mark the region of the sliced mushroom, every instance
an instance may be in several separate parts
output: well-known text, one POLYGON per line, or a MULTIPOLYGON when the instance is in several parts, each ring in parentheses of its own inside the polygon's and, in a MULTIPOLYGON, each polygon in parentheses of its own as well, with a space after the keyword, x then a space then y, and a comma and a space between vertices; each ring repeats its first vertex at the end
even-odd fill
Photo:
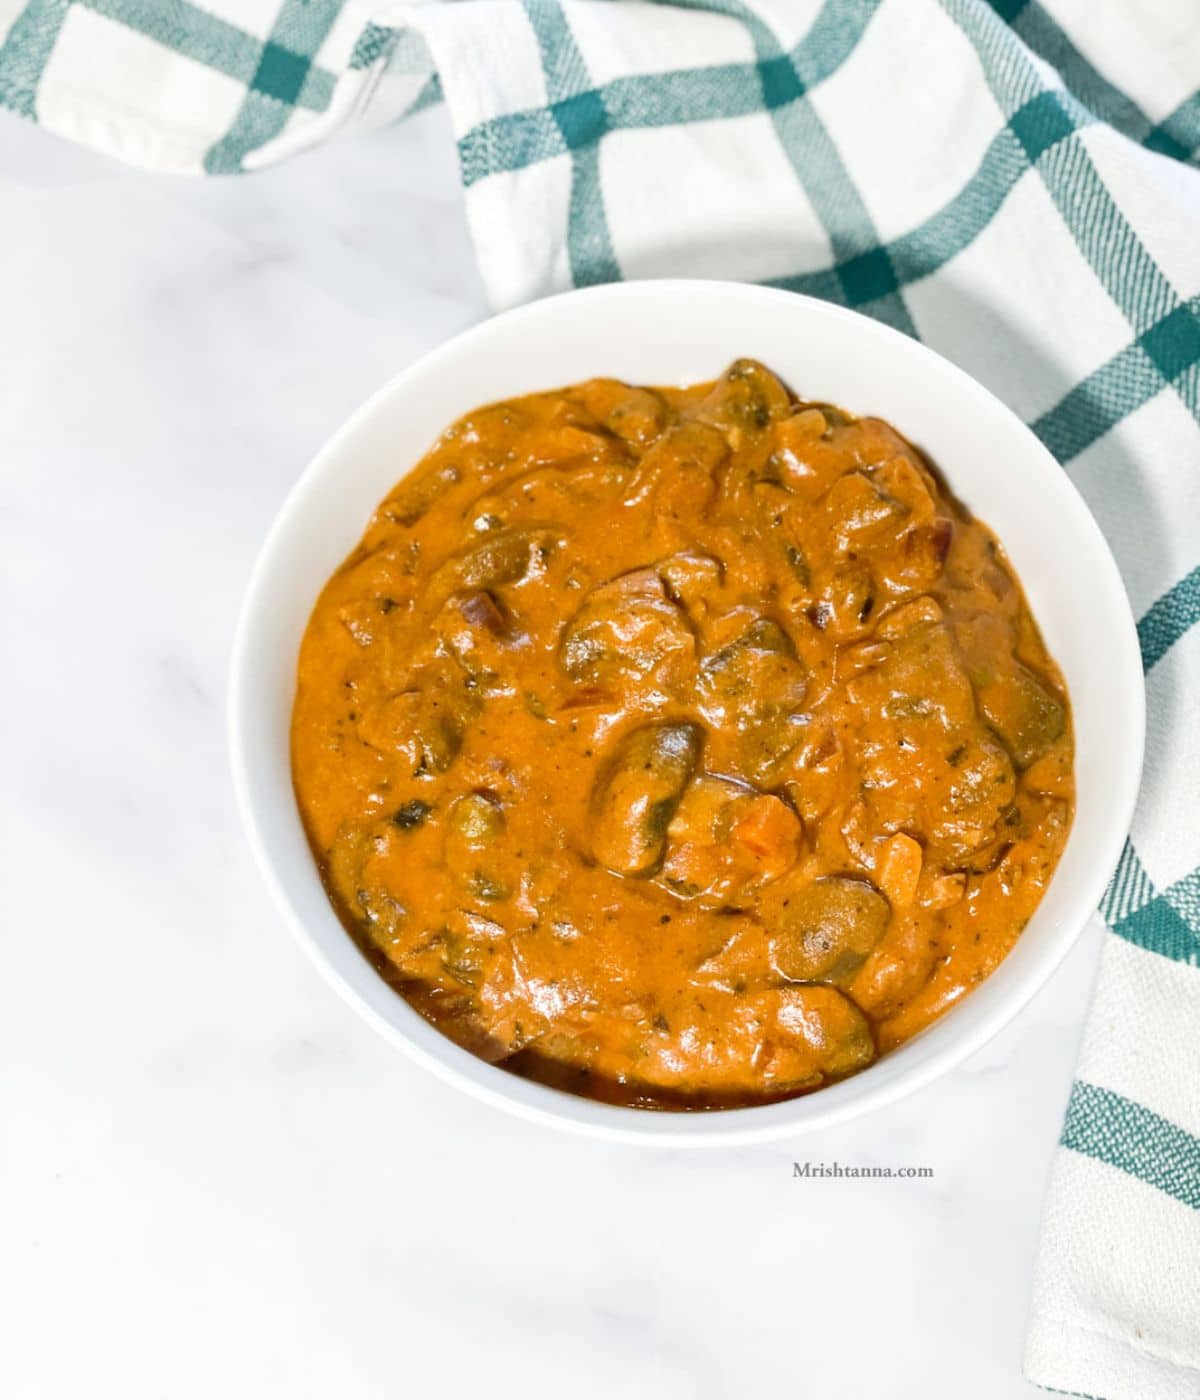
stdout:
POLYGON ((679 552, 659 562, 656 566, 656 571, 673 597, 677 599, 689 610, 700 610, 712 604, 724 579, 724 567, 720 560, 709 554, 693 550, 679 552))
POLYGON ((871 571, 862 560, 856 559, 838 564, 819 581, 818 595, 806 611, 807 618, 817 630, 826 633, 835 641, 852 640, 871 630, 876 602, 876 585, 871 571))
POLYGON ((576 685, 609 685, 624 677, 644 677, 669 658, 691 657, 695 642, 684 612, 668 593, 661 576, 653 569, 640 569, 615 578, 592 589, 564 632, 558 654, 564 671, 576 685))
POLYGON ((775 946, 775 965, 784 976, 797 981, 819 981, 846 986, 886 932, 891 912, 886 898, 866 880, 835 875, 816 880, 793 895, 783 905, 775 946))
POLYGON ((780 877, 797 860, 802 831, 795 813, 781 799, 725 778, 704 774, 691 781, 668 829, 668 847, 659 878, 677 895, 713 907, 780 877))
POLYGON ((838 551, 844 553, 878 537, 886 531, 890 537, 897 523, 908 514, 908 508, 887 494, 863 472, 852 471, 840 478, 825 495, 821 508, 828 537, 838 551))
POLYGON ((373 829, 344 825, 339 829, 327 854, 327 881, 343 911, 373 943, 391 955, 409 919, 407 903, 393 888, 389 877, 390 831, 386 822, 373 829))
POLYGON ((589 456, 533 467, 516 475, 501 477, 491 490, 478 497, 471 507, 476 530, 526 527, 546 529, 553 536, 569 529, 582 513, 602 505, 628 478, 633 468, 617 443, 612 452, 602 457, 589 456))
POLYGON ((778 623, 760 616, 735 639, 704 659, 700 667, 699 691, 713 712, 716 722, 743 720, 763 704, 786 699, 799 701, 803 699, 804 671, 791 638, 778 623))
POLYGON ((857 1006, 837 989, 824 986, 755 987, 706 983, 664 1005, 644 1026, 629 1079, 643 1086, 668 1089, 685 1096, 695 1092, 731 1096, 736 1102, 746 1095, 781 1094, 813 1089, 865 1067, 874 1057, 875 1049, 871 1028, 857 1006))
POLYGON ((668 429, 646 451, 623 497, 625 506, 634 507, 653 499, 655 514, 678 513, 689 504, 694 514, 701 514, 714 494, 716 473, 729 457, 729 445, 724 434, 714 426, 693 419, 680 422, 668 429))
POLYGON ((467 726, 479 710, 479 700, 468 687, 466 675, 452 658, 439 657, 411 672, 403 689, 365 710, 358 723, 358 734, 368 743, 384 752, 406 755, 414 775, 447 771, 460 751, 467 726))
POLYGON ((801 986, 781 989, 777 1020, 779 1027, 791 1035, 784 1045, 796 1056, 805 1053, 823 1081, 841 1078, 863 1068, 875 1058, 875 1045, 870 1025, 860 1009, 850 998, 831 986, 801 986))
POLYGON ((904 505, 914 522, 926 520, 935 512, 934 493, 936 486, 926 469, 908 455, 897 455, 869 469, 870 478, 888 497, 904 505))
POLYGON ((369 835, 362 827, 354 824, 343 824, 338 830, 332 843, 325 855, 326 880, 344 908, 354 915, 362 914, 358 897, 362 882, 362 868, 365 860, 369 835))
POLYGON ((975 716, 975 697, 957 646, 948 628, 937 621, 917 624, 895 640, 890 653, 883 665, 853 682, 855 696, 880 709, 890 718, 904 720, 923 718, 939 722, 948 728, 969 722, 975 716))
POLYGON ((1007 746, 1019 768, 1025 769, 1063 735, 1066 723, 1064 705, 1041 680, 1019 663, 1015 663, 1012 671, 978 687, 978 698, 981 711, 1007 746))
POLYGON ((926 812, 925 824, 930 837, 949 853, 963 856, 979 850, 995 837, 1003 814, 1011 807, 1016 791, 1016 778, 1011 759, 1002 745, 979 725, 947 755, 944 766, 931 769, 924 796, 926 812))
POLYGON ((496 876, 492 868, 494 849, 506 831, 506 818, 500 799, 491 791, 475 790, 460 797, 448 812, 444 851, 446 867, 465 889, 485 901, 495 901, 507 898, 510 892, 504 881, 496 876))
POLYGON ((737 638, 703 660, 697 686, 704 717, 715 727, 739 732, 739 773, 753 782, 764 783, 773 776, 774 768, 799 740, 797 717, 806 693, 806 671, 788 634, 772 619, 758 618, 737 638))
POLYGON ((593 793, 590 814, 591 849, 598 863, 622 875, 649 875, 661 863, 670 824, 684 790, 697 765, 702 747, 702 730, 690 722, 665 721, 638 728, 623 738, 604 770, 593 793))
POLYGON ((825 405, 806 405, 776 422, 773 432, 773 448, 770 460, 771 470, 788 490, 802 497, 807 511, 840 476, 846 468, 845 450, 829 441, 832 432, 845 424, 844 416, 837 410, 825 405))
POLYGON ((532 463, 551 463, 564 464, 589 461, 627 461, 627 452, 623 443, 583 405, 561 402, 550 412, 548 420, 530 440, 526 459, 532 463))
POLYGON ((893 640, 904 636, 922 625, 941 623, 944 616, 941 606, 933 596, 924 595, 893 608, 884 615, 877 628, 877 635, 882 639, 893 640))
POLYGON ((489 1063, 498 1064, 512 1055, 516 1046, 496 1033, 495 1019, 481 1008, 474 992, 465 986, 429 985, 425 980, 414 980, 404 985, 404 995, 417 1011, 435 1024, 448 1037, 470 1053, 489 1063))
POLYGON ((522 581, 529 574, 538 571, 560 540, 559 532, 549 527, 530 526, 490 530, 464 552, 448 560, 435 571, 430 581, 430 595, 443 597, 457 589, 490 589, 522 581))
POLYGON ((511 613, 505 604, 487 590, 468 590, 451 595, 433 622, 433 629, 445 646, 458 660, 467 674, 489 695, 503 692, 511 688, 511 679, 503 679, 510 666, 514 647, 529 640, 515 625, 511 613))
POLYGON ((954 522, 946 515, 937 515, 928 520, 913 526, 902 534, 895 554, 879 572, 895 592, 910 592, 931 587, 941 575, 954 539, 955 529, 954 522))
POLYGON ((378 509, 377 517, 393 524, 411 526, 421 519, 438 499, 462 479, 462 472, 452 463, 440 462, 418 470, 404 479, 378 509))
POLYGON ((593 379, 573 391, 589 412, 611 432, 635 446, 644 448, 661 434, 668 416, 667 405, 660 395, 649 389, 631 386, 614 379, 593 379))
POLYGON ((775 374, 753 359, 739 359, 732 364, 718 380, 697 410, 697 417, 722 429, 734 450, 742 450, 750 438, 764 434, 774 422, 790 414, 792 406, 791 394, 775 374))

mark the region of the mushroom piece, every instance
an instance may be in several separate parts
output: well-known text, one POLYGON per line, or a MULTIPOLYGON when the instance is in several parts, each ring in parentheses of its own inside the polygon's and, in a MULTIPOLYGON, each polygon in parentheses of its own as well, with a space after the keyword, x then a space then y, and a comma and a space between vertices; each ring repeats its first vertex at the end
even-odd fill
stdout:
POLYGON ((358 721, 357 730, 362 740, 383 752, 406 756, 414 776, 448 771, 460 751, 469 722, 479 713, 479 700, 468 687, 465 671, 450 657, 437 657, 411 671, 403 688, 368 708, 358 721))
POLYGON ((791 639, 779 624, 767 618, 758 618, 740 635, 704 660, 701 666, 698 688, 717 723, 733 721, 737 726, 752 721, 764 705, 775 703, 799 703, 803 700, 805 672, 791 639))
POLYGON ((467 550, 445 561, 434 573, 430 581, 430 594, 441 599, 457 589, 485 590, 519 582, 538 569, 547 556, 560 542, 560 534, 551 528, 530 526, 490 530, 467 550))
POLYGON ((814 881, 784 902, 774 950, 776 967, 787 978, 798 981, 819 981, 841 986, 847 985, 885 934, 891 914, 887 899, 866 880, 834 875, 814 881))
POLYGON ((486 901, 498 901, 507 898, 510 892, 505 884, 488 870, 488 856, 506 829, 506 818, 499 798, 490 791, 476 790, 465 794, 456 801, 448 814, 444 856, 447 869, 467 890, 486 901))
POLYGON ((892 718, 935 718, 948 729, 969 722, 975 714, 975 698, 955 640, 947 626, 931 622, 916 626, 899 638, 888 659, 876 674, 883 688, 881 699, 884 713, 892 718))
POLYGON ((872 572, 861 559, 848 560, 819 575, 816 599, 805 611, 812 626, 839 642, 861 637, 872 629, 877 589, 872 572))
POLYGON ((461 471, 451 463, 443 463, 435 467, 432 463, 403 479, 378 509, 377 517, 395 525, 410 526, 418 522, 439 499, 463 478, 461 471))
POLYGON ((656 571, 670 594, 689 610, 705 610, 715 598, 724 580, 724 567, 721 561, 712 555, 696 550, 685 550, 661 560, 656 566, 656 571))
POLYGON ((792 750, 800 737, 796 719, 805 698, 807 674, 789 635, 773 620, 760 617, 735 639, 706 658, 701 665, 697 688, 704 717, 715 727, 739 733, 738 760, 739 774, 755 783, 770 785, 775 781, 777 764, 792 750))
POLYGON ((668 417, 667 405, 659 394, 650 389, 629 385, 615 379, 592 379, 573 392, 580 402, 610 431, 628 443, 644 448, 662 433, 668 417))
POLYGON ((641 1037, 638 1056, 630 1072, 630 1081, 646 1087, 668 1089, 687 1098, 695 1092, 735 1096, 790 1093, 814 1089, 862 1068, 875 1057, 872 1029, 860 1009, 838 989, 817 985, 800 985, 724 992, 709 987, 695 988, 667 1004, 654 1025, 641 1037), (718 1018, 710 1013, 715 1005, 722 1007, 718 1018))
POLYGON ((837 552, 843 555, 877 539, 886 532, 889 538, 894 532, 895 523, 908 514, 908 508, 888 495, 862 471, 851 471, 839 479, 825 495, 822 505, 824 532, 837 552))
POLYGON ((643 568, 618 576, 592 589, 564 632, 559 650, 560 663, 571 680, 580 685, 608 685, 621 678, 645 676, 670 657, 690 657, 694 651, 694 638, 683 611, 669 595, 662 578, 654 569, 643 568))
POLYGON ((843 1077, 865 1067, 876 1057, 874 1040, 869 1021, 854 1001, 834 987, 814 985, 782 988, 779 993, 778 1026, 789 1035, 781 1044, 794 1055, 806 1053, 823 1082, 843 1077))
POLYGON ((446 649, 456 657, 466 675, 481 687, 481 693, 490 695, 511 685, 511 678, 506 682, 503 678, 510 669, 513 649, 528 642, 528 638, 516 625, 512 614, 502 601, 486 589, 453 593, 431 623, 433 632, 440 638, 446 649))
POLYGON ((791 395, 780 379, 764 366, 752 359, 739 359, 733 363, 717 381, 697 410, 697 417, 722 429, 734 450, 741 450, 754 435, 765 433, 775 421, 790 414, 792 407, 791 395))
POLYGON ((981 726, 973 726, 947 756, 943 764, 933 769, 925 798, 925 827, 933 841, 948 855, 962 858, 983 848, 995 837, 1003 814, 1010 808, 1016 794, 1016 777, 1011 759, 1004 747, 981 726))
POLYGON ((726 437, 718 428, 695 419, 685 419, 669 428, 645 451, 624 496, 624 505, 634 508, 651 500, 655 514, 677 515, 686 504, 696 513, 703 513, 714 492, 716 475, 729 457, 730 449, 726 437))
POLYGON ((691 781, 669 826, 667 850, 659 878, 678 897, 696 900, 710 908, 780 877, 797 861, 801 842, 801 825, 793 810, 777 796, 759 792, 745 784, 705 773, 691 781))
POLYGON ((983 714, 1007 746, 1019 768, 1026 768, 1063 734, 1066 723, 1064 706, 1040 679, 1019 663, 1015 663, 1012 672, 997 677, 978 688, 978 701, 983 714))
POLYGON ((626 735, 607 764, 593 792, 590 813, 590 849, 598 862, 615 873, 634 876, 651 875, 663 858, 668 830, 685 788, 698 763, 703 739, 701 727, 689 722, 665 721, 644 726, 626 735))

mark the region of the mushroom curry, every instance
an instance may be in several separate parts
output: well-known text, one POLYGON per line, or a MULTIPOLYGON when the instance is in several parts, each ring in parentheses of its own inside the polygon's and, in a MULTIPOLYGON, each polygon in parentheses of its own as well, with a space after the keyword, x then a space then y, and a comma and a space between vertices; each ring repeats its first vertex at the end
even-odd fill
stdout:
POLYGON ((764 366, 741 359, 714 383, 660 390, 600 379, 481 408, 458 420, 380 506, 359 546, 324 588, 303 639, 292 731, 293 774, 301 812, 332 901, 345 925, 393 986, 444 1033, 480 1057, 576 1093, 648 1108, 721 1108, 787 1097, 854 1073, 929 1024, 999 965, 1038 905, 1066 841, 1073 807, 1072 736, 1065 688, 996 538, 955 500, 923 456, 886 422, 799 400, 764 366))

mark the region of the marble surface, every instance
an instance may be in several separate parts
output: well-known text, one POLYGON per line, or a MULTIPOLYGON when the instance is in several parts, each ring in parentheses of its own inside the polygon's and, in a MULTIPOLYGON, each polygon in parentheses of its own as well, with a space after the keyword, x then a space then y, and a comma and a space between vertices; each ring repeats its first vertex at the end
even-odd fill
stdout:
POLYGON ((1099 946, 1094 928, 1018 1022, 950 1077, 889 1110, 814 1138, 747 1150, 685 1154, 592 1144, 521 1123, 449 1090, 390 1049, 329 990, 291 941, 250 863, 232 804, 224 745, 223 687, 231 629, 251 563, 269 521, 306 459, 347 413, 393 371, 487 312, 468 243, 445 115, 433 110, 403 127, 333 147, 250 179, 203 183, 146 177, 66 146, 10 117, 0 120, 0 555, 4 641, 0 1021, 0 1393, 15 1400, 238 1396, 372 1400, 404 1394, 689 1398, 761 1395, 991 1400, 1034 1393, 1019 1374, 1040 1207, 1099 946), (932 1166, 932 1181, 796 1180, 793 1161, 932 1166))

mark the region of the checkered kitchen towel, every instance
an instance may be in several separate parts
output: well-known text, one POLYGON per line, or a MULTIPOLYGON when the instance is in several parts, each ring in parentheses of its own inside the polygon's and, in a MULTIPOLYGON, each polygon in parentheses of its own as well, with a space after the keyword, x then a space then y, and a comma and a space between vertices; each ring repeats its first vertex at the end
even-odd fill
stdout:
POLYGON ((503 306, 572 285, 653 274, 714 275, 769 282, 854 306, 925 340, 983 380, 1031 424, 1086 496, 1114 548, 1138 616, 1149 701, 1148 769, 1134 828, 1102 911, 1111 928, 1051 1187, 1027 1353, 1028 1375, 1049 1387, 1107 1397, 1200 1396, 1200 711, 1200 39, 1198 0, 706 0, 659 4, 498 0, 416 7, 380 0, 0 0, 0 104, 99 150, 157 169, 218 173, 254 169, 351 127, 380 123, 444 97, 451 112, 477 252, 492 300, 503 306))

